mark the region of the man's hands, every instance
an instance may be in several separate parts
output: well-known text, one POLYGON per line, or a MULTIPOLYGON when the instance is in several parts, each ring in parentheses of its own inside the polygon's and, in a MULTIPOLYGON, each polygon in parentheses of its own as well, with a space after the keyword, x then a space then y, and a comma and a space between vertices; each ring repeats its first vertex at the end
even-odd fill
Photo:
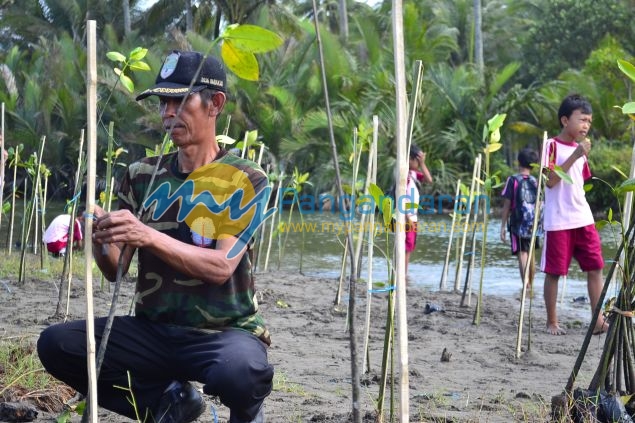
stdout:
POLYGON ((145 246, 148 242, 150 237, 149 228, 140 221, 128 210, 119 210, 107 213, 100 206, 95 206, 94 215, 96 219, 94 223, 93 236, 93 241, 99 244, 124 243, 132 247, 139 248, 145 246))

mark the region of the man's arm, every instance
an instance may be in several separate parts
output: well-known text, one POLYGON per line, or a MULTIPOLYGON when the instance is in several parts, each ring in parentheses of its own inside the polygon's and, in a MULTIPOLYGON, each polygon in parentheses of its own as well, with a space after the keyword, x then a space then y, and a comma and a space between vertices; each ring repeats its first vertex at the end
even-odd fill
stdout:
POLYGON ((120 256, 123 250, 124 254, 123 261, 123 268, 122 276, 127 273, 136 248, 130 247, 123 249, 125 244, 122 242, 106 242, 104 235, 98 233, 100 230, 98 225, 99 219, 104 219, 107 214, 101 207, 95 205, 94 215, 96 219, 93 223, 93 234, 92 238, 94 242, 93 253, 94 258, 98 266, 106 278, 112 282, 116 280, 118 265, 120 256))
POLYGON ((129 210, 120 210, 104 214, 95 221, 95 230, 92 236, 96 243, 108 246, 108 254, 98 258, 99 251, 95 251, 95 257, 100 268, 111 281, 116 273, 116 261, 119 256, 123 244, 127 245, 124 262, 126 272, 135 248, 144 248, 178 271, 193 278, 201 280, 207 283, 220 285, 227 281, 234 272, 246 250, 246 246, 234 257, 228 258, 229 252, 238 240, 238 237, 230 236, 218 241, 216 249, 203 248, 185 243, 177 240, 142 223, 129 210))

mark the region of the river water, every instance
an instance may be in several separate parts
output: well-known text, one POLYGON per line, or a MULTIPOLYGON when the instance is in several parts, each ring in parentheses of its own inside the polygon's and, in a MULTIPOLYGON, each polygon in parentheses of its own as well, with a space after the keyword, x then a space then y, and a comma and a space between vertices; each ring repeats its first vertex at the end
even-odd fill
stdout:
MULTIPOLYGON (((283 248, 279 248, 278 242, 274 236, 269 256, 268 270, 280 269, 286 272, 299 272, 301 255, 302 259, 301 269, 304 274, 328 278, 340 278, 344 239, 343 222, 337 214, 303 214, 305 225, 301 231, 299 226, 287 233, 286 244, 282 233, 283 248), (282 251, 283 257, 279 260, 278 251, 282 251), (302 237, 305 245, 302 250, 302 237)), ((522 287, 516 257, 511 255, 509 243, 503 243, 500 239, 500 219, 490 217, 487 230, 485 267, 481 272, 481 247, 483 235, 482 225, 477 226, 475 259, 471 277, 472 293, 478 292, 482 272, 483 293, 518 298, 522 287)), ((439 290, 451 232, 452 220, 448 215, 434 215, 420 216, 416 250, 412 253, 409 266, 409 282, 433 290, 439 290)), ((580 308, 573 300, 582 296, 587 297, 586 274, 581 271, 574 259, 566 280, 561 278, 559 295, 562 306, 580 308)), ((385 234, 376 236, 372 271, 372 282, 387 282, 387 263, 382 251, 390 250, 392 243, 392 235, 388 235, 389 244, 387 248, 385 234)), ((454 290, 457 268, 456 245, 462 243, 463 231, 454 230, 447 274, 446 290, 454 290)), ((605 261, 605 276, 615 255, 617 243, 608 226, 600 230, 605 261)), ((464 258, 458 288, 463 289, 471 251, 471 231, 468 231, 464 258)), ((535 298, 542 302, 544 274, 537 270, 534 284, 535 298)), ((258 254, 258 271, 264 271, 269 224, 268 220, 262 252, 258 254)), ((361 279, 368 279, 368 264, 367 251, 363 252, 361 279)), ((300 224, 300 216, 297 210, 292 214, 291 223, 300 224)), ((288 222, 289 214, 287 210, 279 215, 282 222, 288 222)), ((615 296, 615 284, 612 284, 607 296, 615 296)), ((541 249, 536 250, 537 267, 539 266, 541 249)), ((583 309, 588 315, 588 305, 583 305, 583 309)))
MULTIPOLYGON (((290 222, 296 225, 295 230, 288 231, 272 238, 267 265, 268 270, 281 270, 287 272, 301 272, 307 275, 332 279, 340 277, 345 237, 343 230, 345 223, 337 213, 316 213, 300 215, 297 209, 292 213, 290 222), (303 217, 305 227, 299 226, 303 217)), ((472 293, 478 292, 482 273, 483 293, 508 297, 519 297, 521 286, 516 257, 511 255, 509 245, 499 239, 500 219, 489 218, 487 233, 487 244, 485 266, 481 270, 481 241, 483 237, 482 221, 476 232, 476 251, 471 280, 472 293)), ((439 289, 450 238, 452 219, 446 214, 420 215, 420 231, 418 235, 416 250, 412 253, 409 266, 409 282, 433 291, 439 289)), ((566 281, 560 280, 560 301, 563 306, 580 308, 580 304, 574 303, 573 299, 588 296, 586 288, 586 275, 580 271, 578 264, 574 260, 566 281)), ((374 257, 372 263, 372 281, 379 283, 388 281, 388 270, 385 252, 392 249, 392 234, 383 233, 375 237, 374 257)), ((454 230, 447 272, 446 289, 454 289, 457 269, 456 245, 461 243, 464 231, 454 230)), ((608 225, 601 230, 606 274, 615 254, 617 242, 608 225)), ((261 249, 257 257, 257 272, 264 272, 271 219, 265 222, 266 230, 260 243, 261 249)), ((462 291, 471 255, 471 231, 467 232, 465 253, 461 273, 458 278, 458 286, 462 291)), ((0 248, 6 248, 9 216, 3 215, 0 230, 0 248)), ((46 219, 48 223, 63 210, 64 204, 48 204, 46 219)), ((543 273, 537 272, 534 284, 535 297, 542 302, 543 273)), ((361 279, 368 280, 368 256, 366 248, 362 255, 361 279)), ((20 239, 21 214, 15 217, 14 243, 20 239)), ((289 223, 289 211, 284 211, 276 216, 276 227, 280 222, 289 223)), ((607 295, 615 296, 615 283, 607 295)), ((541 249, 537 249, 536 256, 539 265, 541 249)))

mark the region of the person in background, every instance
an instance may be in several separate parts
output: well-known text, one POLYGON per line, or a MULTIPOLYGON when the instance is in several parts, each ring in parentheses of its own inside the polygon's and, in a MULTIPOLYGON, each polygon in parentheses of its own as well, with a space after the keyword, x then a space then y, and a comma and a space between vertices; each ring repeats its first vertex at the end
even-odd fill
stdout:
MULTIPOLYGON (((6 167, 6 165, 9 155, 7 150, 3 148, 2 154, 3 156, 4 164, 6 167)), ((1 178, 0 181, 0 188, 3 188, 4 186, 3 184, 4 182, 1 178)), ((2 143, 2 136, 0 133, 0 143, 2 143)))
MULTIPOLYGON (((54 218, 47 228, 43 236, 42 242, 46 244, 46 249, 56 257, 64 257, 67 251, 68 238, 71 219, 71 214, 61 214, 54 218)), ((72 248, 83 248, 83 233, 82 229, 84 218, 84 207, 78 208, 78 215, 75 220, 75 224, 73 232, 73 239, 72 248)))
MULTIPOLYGON (((547 316, 547 332, 554 335, 561 335, 567 333, 559 324, 556 308, 557 304, 558 284, 560 276, 567 275, 572 258, 577 260, 582 270, 587 273, 587 286, 592 313, 598 303, 603 286, 602 273, 604 265, 600 238, 596 228, 593 215, 585 196, 584 181, 591 177, 587 157, 591 149, 591 143, 588 137, 592 122, 592 107, 588 100, 578 94, 572 94, 563 99, 558 111, 558 118, 561 129, 559 135, 546 141, 542 157, 542 164, 548 171, 545 193, 544 216, 545 237, 541 261, 541 270, 545 273, 544 294, 547 316), (571 177, 573 183, 563 182, 553 168, 558 166, 571 177)), ((594 328, 594 334, 600 334, 608 330, 604 317, 600 313, 594 328)))
MULTIPOLYGON (((109 280, 115 280, 120 256, 126 273, 136 251, 138 259, 135 316, 115 316, 98 384, 100 405, 136 421, 137 410, 144 421, 163 423, 187 423, 198 419, 205 409, 205 402, 193 382, 200 382, 204 393, 218 397, 230 411, 230 423, 264 422, 264 400, 271 393, 274 369, 268 362, 267 349, 271 342, 269 332, 258 310, 252 271, 250 241, 259 221, 258 211, 267 206, 269 196, 268 177, 256 163, 227 153, 216 141, 216 120, 224 108, 227 94, 225 69, 218 59, 191 51, 172 51, 165 59, 154 86, 137 96, 137 100, 157 95, 164 130, 168 131, 178 151, 161 157, 147 157, 129 166, 119 189, 119 210, 107 213, 96 206, 93 239, 97 247, 93 251, 98 266, 109 280), (130 384, 136 400, 136 410, 129 401, 129 392, 119 388, 130 384), (147 187, 157 169, 152 187, 147 187)), ((83 393, 87 391, 85 320, 53 325, 42 332, 38 341, 38 354, 45 368, 54 376, 83 393)), ((96 342, 100 341, 107 318, 96 318, 95 323, 96 342)))
MULTIPOLYGON (((412 143, 409 153, 409 171, 407 181, 405 198, 402 199, 402 203, 407 202, 418 205, 420 197, 419 184, 424 183, 432 183, 433 179, 429 170, 426 165, 426 153, 421 150, 422 149, 412 143)), ((405 238, 405 260, 406 264, 405 269, 406 275, 408 275, 408 266, 411 254, 414 250, 416 245, 418 213, 418 207, 407 207, 407 204, 401 204, 402 210, 405 210, 406 235, 405 238)))
MULTIPOLYGON (((501 195, 504 199, 501 214, 501 220, 500 237, 503 242, 507 242, 506 235, 509 229, 512 255, 517 255, 521 281, 525 281, 524 274, 528 259, 528 255, 533 227, 535 212, 535 206, 538 193, 538 182, 531 174, 531 164, 538 164, 539 160, 538 152, 530 148, 523 148, 518 155, 518 172, 508 178, 501 195)), ((539 249, 542 235, 542 215, 540 215, 536 232, 537 237, 535 247, 539 249)), ((533 260, 530 262, 528 282, 530 284, 533 279, 535 271, 533 260)))

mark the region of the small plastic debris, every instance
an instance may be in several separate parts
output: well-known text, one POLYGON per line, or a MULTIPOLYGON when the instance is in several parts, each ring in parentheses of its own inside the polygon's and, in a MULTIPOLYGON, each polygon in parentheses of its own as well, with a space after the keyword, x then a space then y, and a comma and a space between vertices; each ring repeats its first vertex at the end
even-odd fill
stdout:
POLYGON ((424 310, 424 314, 430 314, 434 312, 442 312, 444 311, 442 307, 440 305, 434 304, 426 303, 424 310))

